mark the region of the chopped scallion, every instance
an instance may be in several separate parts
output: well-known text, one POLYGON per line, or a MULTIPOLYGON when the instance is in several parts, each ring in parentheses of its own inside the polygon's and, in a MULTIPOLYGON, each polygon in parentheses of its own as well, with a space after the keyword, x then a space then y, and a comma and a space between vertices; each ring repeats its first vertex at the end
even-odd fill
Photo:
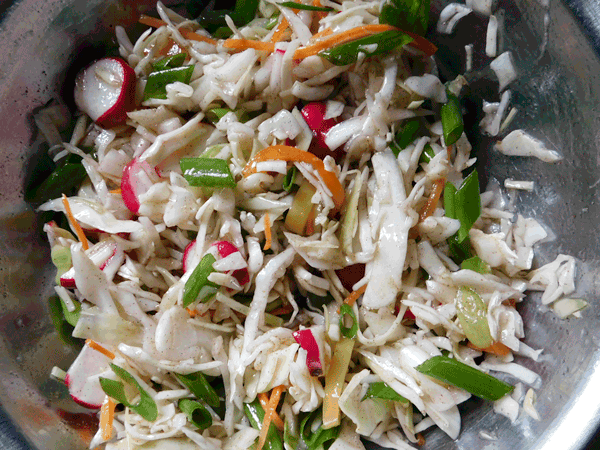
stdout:
MULTIPOLYGON (((260 431, 264 420, 265 412, 257 398, 253 402, 244 404, 244 412, 252 427, 260 431)), ((270 450, 283 450, 283 443, 281 437, 273 423, 271 423, 268 432, 265 444, 263 448, 270 450)))
POLYGON ((499 400, 514 389, 514 387, 504 382, 463 363, 445 356, 434 356, 415 368, 420 372, 424 374, 467 391, 474 395, 486 400, 493 401, 499 400))
POLYGON ((198 299, 204 302, 208 300, 218 289, 218 285, 209 281, 208 280, 208 276, 214 271, 213 264, 216 260, 212 254, 207 253, 196 267, 185 284, 183 294, 183 306, 186 307, 198 299))
POLYGON ((191 423, 202 431, 212 425, 212 417, 210 412, 201 404, 194 400, 185 398, 178 401, 178 405, 180 410, 185 413, 190 423, 191 423))
POLYGON ((301 10, 315 11, 322 12, 328 12, 333 11, 333 8, 327 7, 321 7, 294 2, 290 1, 286 1, 278 4, 279 6, 296 9, 301 10))
POLYGON ((448 98, 447 103, 443 104, 441 108, 441 120, 443 129, 444 143, 447 146, 453 145, 461 136, 464 130, 464 126, 460 102, 456 96, 448 92, 447 96, 448 98))
POLYGON ((153 64, 153 69, 156 73, 156 71, 161 71, 182 66, 185 61, 187 55, 184 53, 179 53, 162 59, 153 64))
POLYGON ((139 395, 139 400, 136 404, 132 404, 128 399, 126 395, 123 383, 111 379, 99 377, 100 384, 104 392, 110 397, 128 407, 148 421, 153 422, 158 416, 158 409, 156 404, 150 395, 143 389, 132 375, 124 369, 114 364, 109 364, 113 371, 118 377, 136 390, 139 395))
POLYGON ((291 192, 292 189, 295 182, 297 171, 297 170, 296 166, 292 166, 288 171, 284 179, 283 184, 283 189, 287 192, 291 192))
POLYGON ((407 399, 400 395, 388 385, 384 382, 375 382, 370 384, 368 389, 365 395, 362 400, 370 398, 377 398, 387 400, 397 401, 406 405, 410 403, 407 399))
POLYGON ((340 332, 347 338, 351 339, 355 338, 358 330, 358 322, 353 310, 351 306, 345 303, 340 306, 340 315, 339 324, 340 332), (352 323, 350 327, 345 327, 345 322, 348 318, 352 319, 352 323))
POLYGON ((413 142, 420 127, 419 120, 413 119, 406 122, 402 128, 396 134, 394 139, 390 145, 390 148, 396 157, 397 157, 401 150, 404 150, 407 146, 413 142))
POLYGON ((189 374, 175 374, 176 378, 189 389, 194 396, 205 401, 208 405, 216 408, 220 405, 220 400, 216 392, 208 382, 202 371, 189 374))
POLYGON ((470 270, 477 272, 481 274, 487 274, 491 273, 491 269, 488 263, 487 263, 477 256, 472 257, 465 260, 461 263, 461 269, 465 269, 470 270))
POLYGON ((219 188, 234 188, 236 183, 226 161, 221 159, 201 157, 202 158, 181 158, 180 165, 184 177, 188 182, 192 186, 219 188))
POLYGON ((152 72, 148 77, 143 96, 144 101, 152 98, 161 99, 167 99, 166 85, 178 82, 186 84, 189 83, 194 70, 194 65, 189 66, 178 67, 159 71, 152 72))
POLYGON ((430 0, 388 0, 382 6, 379 18, 379 23, 384 24, 388 24, 407 31, 422 35, 426 33, 428 27, 430 4, 430 0))

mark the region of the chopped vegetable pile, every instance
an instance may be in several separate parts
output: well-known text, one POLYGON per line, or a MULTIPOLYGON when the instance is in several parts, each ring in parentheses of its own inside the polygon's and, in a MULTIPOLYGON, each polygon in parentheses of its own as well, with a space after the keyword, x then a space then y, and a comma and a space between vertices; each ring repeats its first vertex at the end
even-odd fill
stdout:
MULTIPOLYGON (((111 450, 141 449, 154 440, 158 448, 247 449, 365 449, 362 438, 388 448, 405 449, 424 442, 423 431, 435 425, 453 439, 459 437, 461 420, 458 406, 473 395, 494 404, 494 410, 515 421, 519 414, 523 383, 537 389, 541 379, 515 356, 537 359, 540 352, 525 344, 524 325, 517 307, 529 290, 543 290, 542 301, 565 317, 585 308, 584 300, 568 298, 574 291, 574 258, 560 254, 555 261, 532 271, 534 245, 548 236, 537 220, 512 213, 497 185, 481 186, 462 116, 461 89, 466 79, 439 79, 434 45, 425 38, 429 19, 429 0, 321 0, 278 3, 270 0, 238 0, 232 11, 206 9, 193 21, 157 3, 158 18, 143 15, 139 21, 150 28, 132 41, 122 27, 116 29, 120 57, 105 57, 84 68, 77 77, 75 99, 79 112, 71 137, 62 138, 51 119, 44 122, 56 168, 29 196, 42 210, 61 214, 44 226, 58 274, 49 312, 62 340, 82 350, 66 374, 56 368, 76 403, 98 412, 100 426, 89 447, 111 450)), ((553 161, 555 157, 524 133, 513 132, 499 145, 507 154, 530 154, 553 161)), ((508 97, 487 124, 499 133, 508 97)), ((441 31, 453 28, 452 17, 470 8, 442 12, 441 31)), ((532 390, 527 411, 535 418, 532 390)), ((510 82, 504 66, 500 89, 510 82)))

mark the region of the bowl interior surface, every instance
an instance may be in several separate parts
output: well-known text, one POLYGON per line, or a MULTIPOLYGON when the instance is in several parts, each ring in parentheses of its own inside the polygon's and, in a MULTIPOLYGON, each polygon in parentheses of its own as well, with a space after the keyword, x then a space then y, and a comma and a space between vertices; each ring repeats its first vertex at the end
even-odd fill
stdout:
MULTIPOLYGON (((508 179, 535 181, 535 191, 516 193, 516 210, 526 217, 534 217, 553 232, 553 238, 537 246, 536 265, 543 265, 562 253, 578 258, 577 297, 584 298, 591 304, 580 319, 559 320, 551 311, 541 305, 539 295, 531 294, 521 306, 528 346, 545 349, 539 361, 524 360, 523 364, 541 375, 543 382, 536 401, 541 421, 524 416, 514 424, 493 412, 490 404, 470 400, 463 408, 463 428, 458 440, 452 441, 439 431, 427 432, 425 449, 581 449, 598 424, 600 401, 596 388, 600 383, 600 361, 597 299, 600 288, 600 236, 595 230, 600 211, 600 116, 597 105, 600 98, 600 61, 567 8, 558 0, 546 5, 525 0, 500 0, 498 7, 506 12, 505 50, 512 50, 520 76, 511 86, 511 103, 519 110, 510 128, 522 128, 565 156, 563 161, 550 166, 535 159, 506 157, 492 150, 494 140, 478 135, 474 126, 469 134, 479 159, 478 169, 486 183, 508 179), (495 441, 481 439, 480 429, 498 436, 495 441)), ((70 84, 78 69, 115 46, 114 28, 118 23, 130 30, 140 12, 153 10, 153 1, 59 0, 23 0, 12 3, 0 24, 0 35, 4 44, 0 49, 0 132, 2 136, 0 194, 0 352, 0 402, 34 449, 83 449, 87 438, 85 409, 77 407, 70 399, 65 387, 47 377, 54 365, 66 369, 76 354, 60 342, 47 315, 46 300, 51 293, 55 272, 49 258, 49 250, 39 232, 41 220, 23 199, 25 189, 39 166, 46 149, 33 123, 32 112, 54 98, 65 97, 71 106, 70 84)), ((485 30, 475 22, 451 36, 435 38, 440 47, 438 62, 442 76, 452 76, 464 70, 464 44, 485 38, 485 30)), ((498 101, 497 85, 486 61, 477 60, 470 77, 469 118, 475 123, 482 100, 498 101)), ((435 0, 432 15, 438 14, 447 2, 435 0)))

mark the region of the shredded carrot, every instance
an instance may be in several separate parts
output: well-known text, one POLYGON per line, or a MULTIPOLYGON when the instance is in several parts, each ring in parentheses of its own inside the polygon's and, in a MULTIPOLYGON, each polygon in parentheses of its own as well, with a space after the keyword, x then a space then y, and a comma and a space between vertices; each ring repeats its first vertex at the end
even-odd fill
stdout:
POLYGON ((232 49, 237 50, 245 50, 251 48, 262 51, 271 52, 275 51, 275 44, 271 42, 265 42, 253 40, 243 39, 228 39, 223 42, 223 47, 232 49))
POLYGON ((285 33, 289 26, 289 22, 288 21, 285 17, 282 17, 282 19, 278 25, 274 33, 271 38, 271 42, 274 43, 280 42, 282 40, 285 33))
MULTIPOLYGON (((217 45, 217 41, 184 28, 179 28, 178 30, 183 37, 187 39, 201 42, 205 42, 209 43, 213 45, 217 45)), ((142 15, 138 22, 151 27, 157 28, 168 25, 167 23, 159 19, 144 15, 142 15)))
MULTIPOLYGON (((315 14, 315 19, 314 19, 317 23, 321 20, 328 15, 328 13, 324 11, 316 11, 315 14)), ((320 0, 313 0, 313 6, 318 7, 322 7, 320 0)))
MULTIPOLYGON (((281 431, 285 430, 284 429, 284 424, 278 413, 275 410, 272 420, 273 424, 281 431)), ((269 399, 266 393, 259 393, 258 396, 259 401, 264 410, 268 407, 269 399)))
POLYGON ((505 356, 509 354, 511 350, 507 346, 500 342, 495 342, 488 347, 484 348, 480 348, 468 341, 467 346, 476 350, 494 354, 498 356, 505 356))
POLYGON ((427 56, 431 56, 436 53, 437 47, 432 43, 423 37, 417 34, 403 30, 399 30, 413 38, 412 42, 407 44, 422 51, 427 56))
POLYGON ((339 211, 343 205, 345 196, 345 191, 335 174, 325 169, 323 161, 312 153, 293 147, 282 145, 275 145, 264 149, 259 152, 247 163, 242 172, 242 176, 246 177, 251 174, 256 173, 256 163, 271 160, 281 160, 289 162, 305 162, 312 165, 316 170, 329 190, 332 194, 332 198, 335 205, 335 210, 339 211))
POLYGON ((100 345, 94 341, 90 339, 86 339, 86 345, 87 345, 91 348, 103 354, 109 358, 114 360, 115 356, 111 351, 110 351, 100 345))
POLYGON ((317 205, 313 206, 307 218, 306 226, 305 227, 305 231, 306 235, 310 236, 310 235, 314 234, 315 230, 316 207, 316 206, 317 205))
POLYGON ((265 243, 264 250, 268 250, 271 248, 272 240, 272 236, 270 218, 268 212, 266 212, 264 216, 265 238, 265 243))
POLYGON ((418 446, 422 446, 425 445, 426 441, 424 437, 421 433, 419 433, 416 435, 417 441, 418 442, 416 442, 418 446))
POLYGON ((89 243, 85 234, 83 230, 73 215, 67 198, 63 192, 62 199, 62 203, 63 203, 68 220, 72 228, 75 232, 79 240, 82 244, 82 248, 86 251, 89 247, 89 243))
POLYGON ((102 405, 101 410, 100 421, 100 425, 101 435, 103 440, 109 440, 112 436, 113 421, 114 417, 114 411, 117 404, 108 396, 107 399, 102 405))
POLYGON ((328 27, 323 30, 319 32, 314 34, 310 39, 312 41, 314 41, 327 36, 331 35, 333 32, 331 28, 329 27, 328 27))
POLYGON ((120 188, 116 188, 118 189, 110 190, 109 193, 114 194, 121 195, 121 190, 120 188))
POLYGON ((452 146, 450 145, 451 146, 447 146, 447 159, 449 163, 451 161, 452 153, 452 146))
POLYGON ((376 24, 372 25, 367 25, 353 28, 326 38, 315 44, 295 50, 294 59, 303 59, 310 56, 318 54, 319 52, 328 48, 340 45, 372 34, 390 30, 395 30, 396 28, 390 25, 382 24, 376 24))
POLYGON ((345 298, 344 303, 350 305, 348 306, 353 306, 354 304, 357 300, 366 290, 367 285, 365 284, 355 291, 352 292, 345 298))
POLYGON ((262 450, 266 440, 269 428, 279 402, 281 395, 285 390, 285 386, 281 385, 273 388, 268 404, 265 408, 265 414, 264 419, 262 424, 258 443, 257 450, 262 450))
POLYGON ((195 310, 188 308, 186 308, 187 313, 188 311, 189 316, 193 318, 194 317, 199 313, 194 309, 195 310))
POLYGON ((442 177, 436 180, 433 184, 433 189, 426 203, 420 212, 419 218, 419 222, 422 222, 429 217, 434 213, 437 207, 440 198, 443 192, 446 183, 446 179, 442 177))

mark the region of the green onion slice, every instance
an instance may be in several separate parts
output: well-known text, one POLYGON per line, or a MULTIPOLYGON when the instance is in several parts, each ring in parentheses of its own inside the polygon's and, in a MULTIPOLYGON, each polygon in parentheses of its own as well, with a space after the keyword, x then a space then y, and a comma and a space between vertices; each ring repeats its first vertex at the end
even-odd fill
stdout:
POLYGON ((430 144, 426 144, 422 153, 419 160, 419 163, 428 163, 435 157, 435 153, 433 149, 430 144))
POLYGON ((387 400, 397 401, 408 406, 409 402, 407 399, 400 395, 388 385, 384 382, 376 382, 370 384, 368 389, 365 395, 362 400, 370 398, 375 398, 387 400))
POLYGON ((288 171, 284 179, 283 184, 283 189, 287 192, 291 192, 292 189, 295 182, 297 171, 297 170, 296 166, 292 166, 288 171))
POLYGON ((66 344, 78 348, 82 347, 83 341, 72 336, 74 328, 65 318, 62 303, 58 296, 51 296, 48 300, 49 311, 51 320, 60 340, 66 344))
POLYGON ((447 103, 443 104, 441 108, 441 119, 443 130, 444 142, 446 146, 453 145, 461 136, 464 130, 464 126, 460 102, 456 96, 448 92, 447 96, 448 98, 447 103))
POLYGON ((221 159, 200 157, 198 158, 181 158, 180 165, 184 177, 191 186, 196 186, 216 188, 234 188, 236 183, 226 161, 221 159))
POLYGON ((158 409, 156 404, 152 398, 139 384, 131 374, 124 369, 113 364, 109 365, 118 377, 136 390, 139 395, 139 400, 136 404, 132 404, 126 396, 123 383, 121 382, 101 377, 99 378, 100 384, 104 392, 110 397, 128 407, 148 421, 153 422, 158 416, 158 409))
POLYGON ((361 53, 368 57, 376 55, 388 53, 397 48, 403 47, 413 41, 413 38, 398 30, 389 30, 362 38, 321 51, 318 55, 339 66, 355 63, 361 53))
POLYGON ((406 122, 402 128, 402 129, 397 132, 394 139, 390 145, 390 147, 396 158, 402 149, 403 151, 407 146, 413 142, 420 128, 420 124, 418 119, 413 119, 406 122))
POLYGON ((472 257, 465 260, 461 263, 461 269, 465 269, 470 270, 477 272, 481 274, 487 274, 491 273, 491 269, 488 263, 487 263, 477 256, 472 257))
POLYGON ((285 1, 287 2, 278 3, 279 6, 296 9, 301 10, 305 10, 323 12, 328 12, 333 11, 333 8, 327 7, 320 7, 298 3, 290 1, 285 1))
POLYGON ((194 400, 185 398, 178 401, 178 405, 180 410, 185 413, 190 423, 191 423, 202 431, 212 425, 212 417, 210 412, 201 404, 194 400))
MULTIPOLYGON (((252 427, 260 431, 264 420, 265 412, 257 398, 253 402, 244 404, 244 411, 252 427)), ((268 432, 265 447, 270 450, 283 450, 283 443, 281 437, 273 423, 271 423, 268 432)))
POLYGON ((210 122, 214 123, 218 123, 226 114, 230 112, 234 112, 240 122, 244 123, 248 121, 250 118, 247 112, 242 109, 232 110, 228 108, 212 108, 206 112, 206 117, 210 122))
POLYGON ((148 77, 143 96, 144 101, 152 98, 161 99, 167 99, 166 86, 176 82, 181 82, 188 85, 194 70, 194 65, 190 65, 186 66, 152 72, 148 77))
POLYGON ((338 426, 328 429, 323 429, 321 424, 315 431, 313 431, 316 420, 317 422, 322 416, 322 410, 319 408, 306 416, 302 421, 300 425, 300 436, 304 442, 308 450, 316 450, 325 448, 336 440, 339 435, 342 426, 338 426))
POLYGON ((388 0, 382 7, 379 18, 379 23, 384 24, 388 24, 407 31, 422 35, 426 33, 428 27, 430 4, 430 0, 388 0))
POLYGON ((467 391, 476 396, 489 401, 496 401, 512 391, 514 387, 502 381, 454 359, 449 358, 445 356, 434 356, 415 368, 416 370, 424 374, 467 391))
POLYGON ((341 333, 347 338, 351 339, 355 338, 358 330, 358 321, 354 312, 351 306, 345 303, 340 306, 340 314, 339 325, 341 333), (352 321, 352 325, 349 327, 345 327, 345 322, 347 315, 352 321))
POLYGON ((486 348, 492 345, 494 341, 490 333, 489 324, 487 318, 487 307, 479 295, 473 289, 466 287, 461 287, 458 291, 455 303, 458 318, 462 328, 466 336, 470 342, 479 348, 486 348))
POLYGON ((220 402, 219 397, 202 372, 196 372, 189 374, 175 374, 176 378, 189 389, 192 394, 199 399, 203 400, 208 405, 215 408, 219 406, 220 402))
POLYGON ((187 55, 184 53, 179 53, 162 59, 153 64, 153 71, 160 71, 173 68, 181 67, 185 60, 187 55))
POLYGON ((203 302, 208 301, 211 296, 218 290, 218 285, 208 280, 208 276, 214 272, 213 264, 217 260, 212 254, 207 253, 196 267, 185 284, 183 294, 183 306, 186 307, 198 299, 203 302))

